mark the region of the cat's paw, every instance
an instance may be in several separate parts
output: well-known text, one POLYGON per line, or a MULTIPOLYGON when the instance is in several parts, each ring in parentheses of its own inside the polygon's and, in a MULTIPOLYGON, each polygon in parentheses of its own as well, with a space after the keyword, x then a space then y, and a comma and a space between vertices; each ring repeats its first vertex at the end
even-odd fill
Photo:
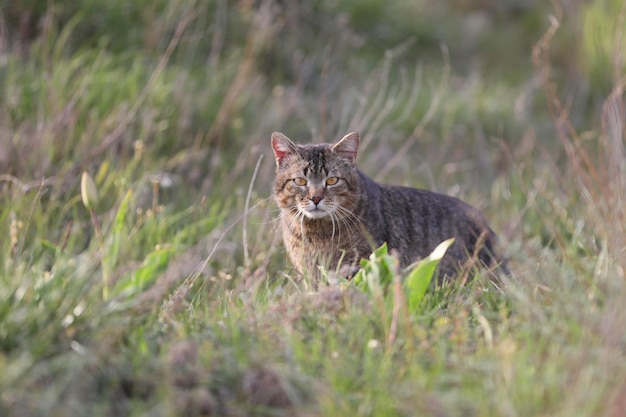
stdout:
POLYGON ((343 278, 350 279, 358 272, 360 268, 354 265, 345 264, 340 267, 338 271, 338 275, 342 276, 343 278))
POLYGON ((335 270, 328 271, 323 274, 327 283, 331 286, 334 286, 340 283, 351 279, 358 272, 359 268, 355 266, 349 265, 342 265, 339 269, 335 270))

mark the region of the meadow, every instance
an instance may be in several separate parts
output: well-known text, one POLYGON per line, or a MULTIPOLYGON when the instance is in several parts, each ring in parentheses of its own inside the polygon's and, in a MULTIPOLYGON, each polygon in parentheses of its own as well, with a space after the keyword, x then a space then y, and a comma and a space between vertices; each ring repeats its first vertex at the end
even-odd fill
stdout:
POLYGON ((74 0, 0 0, 0 416, 507 416, 626 416, 626 4, 619 0, 524 1, 326 0, 295 2, 276 0, 74 0), (432 283, 421 299, 411 299, 404 284, 413 272, 392 270, 389 258, 381 255, 367 267, 368 279, 386 284, 376 292, 352 281, 330 284, 299 277, 287 260, 277 228, 277 210, 270 193, 275 169, 269 134, 277 130, 300 142, 333 142, 352 130, 362 134, 358 166, 377 181, 425 188, 457 196, 480 208, 498 233, 512 273, 495 285, 485 271, 443 286, 432 283))

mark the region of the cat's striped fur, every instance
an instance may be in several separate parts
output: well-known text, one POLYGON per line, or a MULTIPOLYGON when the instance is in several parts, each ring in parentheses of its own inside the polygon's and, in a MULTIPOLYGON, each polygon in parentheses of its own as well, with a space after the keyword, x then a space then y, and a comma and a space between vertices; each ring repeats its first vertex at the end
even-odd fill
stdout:
POLYGON ((296 145, 284 135, 276 132, 272 136, 272 146, 276 161, 276 174, 274 196, 280 209, 280 222, 286 249, 293 264, 303 274, 318 275, 319 265, 328 270, 337 270, 343 276, 350 277, 358 270, 359 260, 370 255, 373 249, 385 243, 398 254, 401 267, 405 267, 430 254, 439 243, 454 236, 455 241, 440 263, 439 277, 453 277, 474 260, 489 267, 499 266, 506 271, 506 267, 495 253, 497 237, 478 210, 458 199, 429 191, 405 187, 378 184, 357 169, 355 163, 359 142, 359 134, 349 133, 336 144, 296 145))

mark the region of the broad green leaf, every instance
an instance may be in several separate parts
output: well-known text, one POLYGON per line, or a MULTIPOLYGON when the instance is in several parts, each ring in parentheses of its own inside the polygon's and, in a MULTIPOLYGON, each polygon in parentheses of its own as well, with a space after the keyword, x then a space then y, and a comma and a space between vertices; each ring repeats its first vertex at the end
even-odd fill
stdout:
POLYGON ((409 309, 412 313, 416 311, 426 292, 430 284, 435 271, 440 261, 443 257, 448 249, 454 242, 454 237, 439 244, 429 256, 421 260, 408 276, 405 282, 408 297, 409 309))
POLYGON ((167 266, 172 256, 175 252, 175 248, 170 247, 159 248, 147 255, 141 266, 133 273, 123 278, 117 283, 113 292, 116 294, 121 294, 129 296, 145 289, 154 282, 159 275, 167 266))

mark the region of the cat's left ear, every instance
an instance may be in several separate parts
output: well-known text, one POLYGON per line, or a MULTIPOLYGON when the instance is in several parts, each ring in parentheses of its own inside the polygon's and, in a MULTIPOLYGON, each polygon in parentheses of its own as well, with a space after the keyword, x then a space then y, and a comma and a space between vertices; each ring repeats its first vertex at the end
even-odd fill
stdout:
POLYGON ((271 136, 271 140, 272 146, 274 153, 277 167, 279 167, 285 158, 286 157, 291 154, 297 153, 297 146, 288 138, 283 134, 279 132, 274 132, 271 136))
POLYGON ((355 162, 360 141, 359 134, 355 132, 351 132, 346 135, 337 143, 331 147, 331 150, 336 153, 340 156, 351 161, 353 163, 355 162))

